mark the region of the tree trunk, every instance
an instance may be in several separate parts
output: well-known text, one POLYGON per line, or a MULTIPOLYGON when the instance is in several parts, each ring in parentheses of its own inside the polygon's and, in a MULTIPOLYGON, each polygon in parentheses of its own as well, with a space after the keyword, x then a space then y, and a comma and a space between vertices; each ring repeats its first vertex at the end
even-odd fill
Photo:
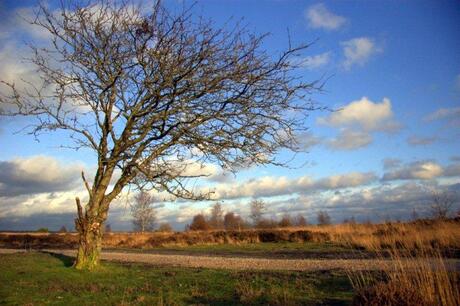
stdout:
POLYGON ((80 204, 80 199, 76 197, 76 201, 78 210, 78 216, 75 220, 76 229, 79 234, 79 246, 76 260, 74 264, 74 268, 81 270, 93 270, 99 266, 100 260, 100 255, 102 247, 102 225, 104 220, 100 220, 99 216, 94 216, 87 210, 83 215, 83 210, 80 204))

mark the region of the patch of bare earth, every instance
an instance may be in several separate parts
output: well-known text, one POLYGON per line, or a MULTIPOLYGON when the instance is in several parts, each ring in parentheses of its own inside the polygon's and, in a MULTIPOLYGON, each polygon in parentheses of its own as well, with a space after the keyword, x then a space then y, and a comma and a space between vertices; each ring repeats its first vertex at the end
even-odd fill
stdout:
MULTIPOLYGON (((279 270, 308 271, 331 270, 338 269, 350 271, 369 270, 380 270, 385 268, 385 262, 390 260, 356 259, 275 259, 259 258, 237 257, 223 257, 184 255, 145 254, 121 252, 102 252, 102 259, 105 260, 130 263, 139 263, 155 265, 200 268, 243 270, 279 270)), ((73 250, 41 250, 45 252, 60 254, 74 257, 77 251, 73 250)), ((450 260, 446 260, 450 270, 460 270, 460 261, 454 259, 450 260)), ((0 249, 0 253, 14 253, 22 250, 0 249)))

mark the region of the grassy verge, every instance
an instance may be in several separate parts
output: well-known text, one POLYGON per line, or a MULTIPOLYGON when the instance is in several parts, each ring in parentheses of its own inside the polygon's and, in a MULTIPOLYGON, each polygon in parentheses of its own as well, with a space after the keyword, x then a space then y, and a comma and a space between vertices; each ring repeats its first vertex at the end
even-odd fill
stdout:
POLYGON ((101 269, 92 273, 77 271, 70 267, 72 261, 68 257, 37 253, 0 255, 0 304, 13 305, 41 305, 45 304, 62 305, 181 305, 192 304, 237 305, 245 304, 256 305, 346 305, 350 303, 353 294, 351 284, 344 272, 331 271, 310 273, 298 272, 273 272, 237 271, 164 267, 155 267, 136 264, 125 265, 114 263, 105 263, 101 269))

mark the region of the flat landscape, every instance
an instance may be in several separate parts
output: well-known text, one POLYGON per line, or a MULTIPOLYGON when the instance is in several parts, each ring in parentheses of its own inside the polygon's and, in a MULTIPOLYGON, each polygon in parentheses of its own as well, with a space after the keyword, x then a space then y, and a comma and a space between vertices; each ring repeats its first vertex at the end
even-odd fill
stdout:
MULTIPOLYGON (((458 221, 437 222, 426 221, 415 223, 401 223, 369 225, 352 225, 310 226, 305 228, 250 230, 238 234, 241 239, 251 237, 278 237, 281 241, 262 242, 202 243, 225 234, 229 237, 236 237, 237 233, 221 231, 168 233, 107 233, 102 254, 102 266, 94 272, 79 271, 72 268, 76 252, 55 237, 71 237, 75 234, 0 233, 0 304, 15 305, 190 305, 365 305, 377 298, 371 289, 380 286, 381 295, 385 295, 383 284, 388 285, 401 280, 398 276, 404 275, 406 289, 419 283, 421 276, 432 278, 425 281, 431 286, 436 286, 435 280, 444 282, 453 298, 458 298, 460 262, 458 256, 460 228, 458 221), (156 237, 158 241, 169 241, 166 245, 139 247, 138 241, 150 241, 156 237), (173 244, 169 240, 178 236, 196 242, 188 245, 181 240, 173 244), (304 241, 286 241, 291 237, 310 237, 304 241), (47 240, 56 242, 56 248, 51 248, 47 240), (138 247, 127 247, 127 240, 138 247), (203 241, 193 240, 198 235, 203 241), (48 247, 32 248, 39 245, 48 247)), ((453 299, 448 305, 457 305, 453 299)))

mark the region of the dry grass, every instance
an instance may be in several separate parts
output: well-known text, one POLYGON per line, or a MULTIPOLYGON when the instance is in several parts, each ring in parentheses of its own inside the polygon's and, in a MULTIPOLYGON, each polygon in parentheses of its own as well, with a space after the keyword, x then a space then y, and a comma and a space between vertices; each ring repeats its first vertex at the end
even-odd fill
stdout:
MULTIPOLYGON (((322 226, 293 227, 289 228, 277 229, 230 231, 216 230, 210 231, 134 233, 106 233, 103 240, 103 246, 113 248, 119 247, 126 248, 148 248, 162 246, 171 246, 231 244, 244 244, 270 242, 331 242, 341 246, 372 251, 378 251, 384 249, 396 249, 417 250, 433 248, 448 252, 460 251, 460 221, 419 221, 410 223, 360 224, 345 224, 322 226)), ((0 247, 29 248, 63 248, 76 247, 78 240, 76 233, 0 233, 0 247)))
POLYGON ((349 272, 349 276, 356 293, 354 305, 412 305, 429 306, 433 305, 448 306, 460 306, 460 287, 459 274, 447 265, 443 254, 446 248, 458 248, 459 242, 458 238, 459 232, 454 230, 453 224, 444 223, 432 224, 431 229, 421 228, 414 226, 400 225, 388 227, 386 231, 382 231, 375 237, 360 238, 354 242, 379 255, 380 265, 384 268, 380 274, 363 271, 359 272, 349 272), (393 260, 384 260, 385 256, 393 260))
POLYGON ((354 248, 363 249, 370 251, 379 251, 383 249, 396 249, 415 250, 428 249, 432 248, 446 250, 456 250, 460 249, 460 222, 456 221, 432 221, 428 220, 408 223, 361 224, 345 224, 305 228, 315 233, 327 233, 330 241, 346 246, 350 246, 354 248))

